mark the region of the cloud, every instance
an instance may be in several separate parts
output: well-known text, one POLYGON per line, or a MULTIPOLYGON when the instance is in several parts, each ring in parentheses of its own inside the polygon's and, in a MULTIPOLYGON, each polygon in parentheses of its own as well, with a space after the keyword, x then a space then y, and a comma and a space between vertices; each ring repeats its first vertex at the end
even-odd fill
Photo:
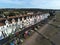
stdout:
POLYGON ((31 5, 35 6, 33 7, 42 8, 51 8, 49 9, 54 8, 52 9, 56 8, 54 9, 59 8, 60 8, 60 4, 59 6, 60 2, 60 0, 32 0, 31 3, 31 5))
POLYGON ((8 7, 12 8, 10 7, 21 8, 41 8, 54 9, 60 9, 60 0, 0 0, 0 7, 8 7))
POLYGON ((0 7, 5 7, 16 8, 25 8, 34 7, 30 4, 31 0, 0 0, 0 7))
POLYGON ((13 0, 0 0, 0 3, 4 3, 11 4, 15 4, 19 5, 27 3, 25 1, 13 0))

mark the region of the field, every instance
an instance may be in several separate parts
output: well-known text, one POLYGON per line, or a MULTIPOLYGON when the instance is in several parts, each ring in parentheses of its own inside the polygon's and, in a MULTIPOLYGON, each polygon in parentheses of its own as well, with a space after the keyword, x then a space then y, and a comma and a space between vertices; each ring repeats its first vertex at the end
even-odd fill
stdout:
MULTIPOLYGON (((56 45, 60 45, 59 41, 60 42, 60 28, 56 28, 56 27, 49 25, 46 28, 45 27, 43 31, 41 31, 42 34, 46 36, 49 37, 50 40, 52 40, 56 45)), ((36 33, 34 34, 29 38, 27 40, 25 40, 25 42, 22 45, 53 45, 48 40, 46 40, 47 39, 41 38, 41 36, 36 33)), ((55 22, 52 22, 53 25, 60 25, 60 12, 59 11, 56 11, 56 21, 55 22)), ((43 28, 42 29, 43 29, 43 28)), ((40 29, 41 30, 41 29, 40 29)))
MULTIPOLYGON (((48 26, 45 30, 46 30, 45 33, 42 33, 51 39, 56 45, 60 45, 60 28, 57 28, 53 26, 49 25, 48 26)), ((38 38, 36 45, 52 45, 50 42, 45 39, 39 40, 39 35, 38 38)), ((60 12, 57 11, 56 14, 56 21, 54 22, 51 23, 55 25, 60 25, 60 12)))

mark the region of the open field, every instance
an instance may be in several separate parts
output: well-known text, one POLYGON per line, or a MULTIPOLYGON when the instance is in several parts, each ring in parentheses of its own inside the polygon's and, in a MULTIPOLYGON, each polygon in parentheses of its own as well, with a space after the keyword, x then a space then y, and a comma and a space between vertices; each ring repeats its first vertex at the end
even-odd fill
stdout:
MULTIPOLYGON (((55 28, 54 26, 49 25, 45 30, 46 30, 44 34, 45 35, 51 39, 56 45, 60 45, 60 28, 55 28)), ((54 25, 60 25, 60 12, 56 12, 56 21, 51 24, 54 24, 54 25)), ((47 41, 44 41, 44 40, 42 41, 42 45, 47 45, 43 43, 46 42, 47 44, 48 45, 47 41), (44 42, 43 41, 44 41, 44 42)))
MULTIPOLYGON (((43 29, 46 30, 41 33, 43 34, 50 38, 56 45, 60 45, 60 28, 55 28, 54 26, 48 25, 47 28, 43 29)), ((24 44, 21 45, 28 45, 28 44, 31 45, 52 45, 48 40, 44 39, 41 38, 40 35, 39 36, 36 32, 36 36, 34 33, 33 36, 26 40, 28 41, 26 41, 25 42, 24 44), (34 38, 34 36, 35 36, 35 37, 34 38), (27 43, 26 43, 27 42, 29 42, 27 43)), ((54 22, 51 23, 53 24, 60 25, 60 12, 56 12, 56 21, 54 22)))

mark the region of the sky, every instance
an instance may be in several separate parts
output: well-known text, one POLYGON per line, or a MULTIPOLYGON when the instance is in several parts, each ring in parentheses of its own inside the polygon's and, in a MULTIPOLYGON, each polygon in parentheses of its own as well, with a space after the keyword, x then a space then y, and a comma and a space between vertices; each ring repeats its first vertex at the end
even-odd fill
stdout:
POLYGON ((0 0, 0 8, 36 8, 49 9, 60 9, 60 0, 0 0))

